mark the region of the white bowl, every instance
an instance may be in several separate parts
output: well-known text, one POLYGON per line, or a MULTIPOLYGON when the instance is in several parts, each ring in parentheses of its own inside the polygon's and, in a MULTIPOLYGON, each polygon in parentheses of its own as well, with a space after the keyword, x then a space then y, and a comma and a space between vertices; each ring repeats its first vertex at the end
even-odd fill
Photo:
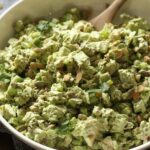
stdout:
MULTIPOLYGON (((24 19, 22 18, 28 17, 32 19, 35 19, 44 17, 44 18, 50 14, 51 12, 52 16, 61 16, 68 7, 72 7, 73 6, 81 8, 88 8, 86 7, 92 8, 93 12, 93 16, 104 9, 106 5, 107 1, 109 3, 113 1, 111 0, 53 0, 20 0, 13 5, 0 16, 0 48, 2 48, 7 45, 7 42, 9 38, 13 36, 13 24, 19 19, 24 19)), ((124 6, 120 12, 126 12, 130 14, 139 16, 143 17, 149 21, 150 23, 150 15, 149 17, 150 9, 150 0, 128 0, 128 1, 125 6, 124 6)), ((13 134, 20 139, 20 140, 29 145, 37 150, 55 150, 53 149, 45 146, 33 141, 30 139, 26 137, 13 128, 2 116, 0 116, 0 120, 3 125, 13 134)), ((150 149, 150 142, 149 142, 142 145, 132 149, 133 150, 142 150, 148 148, 150 149)), ((116 22, 118 19, 117 18, 116 16, 116 22)))

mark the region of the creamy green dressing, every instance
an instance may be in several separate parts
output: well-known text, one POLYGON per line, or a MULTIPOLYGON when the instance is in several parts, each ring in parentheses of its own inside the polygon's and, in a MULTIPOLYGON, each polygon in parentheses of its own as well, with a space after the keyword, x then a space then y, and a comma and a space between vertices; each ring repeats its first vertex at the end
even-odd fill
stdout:
POLYGON ((137 18, 126 15, 121 16, 123 21, 121 25, 106 24, 101 31, 96 31, 91 24, 83 19, 80 11, 76 9, 72 9, 59 19, 44 20, 34 23, 19 20, 16 24, 15 29, 16 33, 15 37, 10 39, 6 48, 0 52, 0 113, 10 124, 23 134, 37 142, 53 148, 64 150, 125 150, 142 144, 149 141, 150 137, 150 26, 144 19, 137 17, 137 18))

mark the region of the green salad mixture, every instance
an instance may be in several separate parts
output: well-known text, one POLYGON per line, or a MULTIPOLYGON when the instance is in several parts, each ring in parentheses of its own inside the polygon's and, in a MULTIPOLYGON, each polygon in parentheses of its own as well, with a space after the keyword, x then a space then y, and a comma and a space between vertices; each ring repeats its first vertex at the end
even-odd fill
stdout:
POLYGON ((0 52, 0 113, 7 121, 21 133, 37 142, 53 148, 64 150, 126 150, 150 141, 150 26, 144 19, 137 17, 132 17, 125 14, 120 16, 124 22, 120 25, 106 24, 101 31, 96 31, 91 24, 83 19, 83 13, 76 9, 71 9, 61 19, 41 20, 38 22, 18 21, 15 27, 16 33, 15 37, 10 39, 8 47, 0 52))

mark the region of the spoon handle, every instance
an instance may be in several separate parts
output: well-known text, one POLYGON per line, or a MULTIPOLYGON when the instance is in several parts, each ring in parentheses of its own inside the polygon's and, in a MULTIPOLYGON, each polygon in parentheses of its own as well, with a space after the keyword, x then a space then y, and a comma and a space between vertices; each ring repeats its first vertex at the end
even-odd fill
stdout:
POLYGON ((119 10, 127 0, 114 0, 114 2, 103 12, 91 20, 90 21, 94 26, 97 30, 99 30, 103 27, 105 23, 109 23, 112 22, 112 21, 119 10))
POLYGON ((111 20, 109 21, 113 21, 112 20, 115 16, 119 10, 127 0, 116 0, 112 3, 113 4, 109 6, 111 7, 107 7, 109 8, 104 12, 106 13, 110 13, 110 15, 109 15, 111 20))

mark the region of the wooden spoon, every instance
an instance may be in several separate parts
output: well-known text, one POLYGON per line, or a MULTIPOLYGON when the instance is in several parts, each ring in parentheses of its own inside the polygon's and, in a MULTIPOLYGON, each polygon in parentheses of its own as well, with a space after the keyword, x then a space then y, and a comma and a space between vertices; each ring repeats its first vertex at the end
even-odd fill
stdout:
POLYGON ((114 2, 103 12, 94 18, 89 21, 92 23, 96 30, 101 30, 103 27, 105 23, 109 23, 112 22, 112 21, 119 10, 127 0, 114 0, 114 2))

